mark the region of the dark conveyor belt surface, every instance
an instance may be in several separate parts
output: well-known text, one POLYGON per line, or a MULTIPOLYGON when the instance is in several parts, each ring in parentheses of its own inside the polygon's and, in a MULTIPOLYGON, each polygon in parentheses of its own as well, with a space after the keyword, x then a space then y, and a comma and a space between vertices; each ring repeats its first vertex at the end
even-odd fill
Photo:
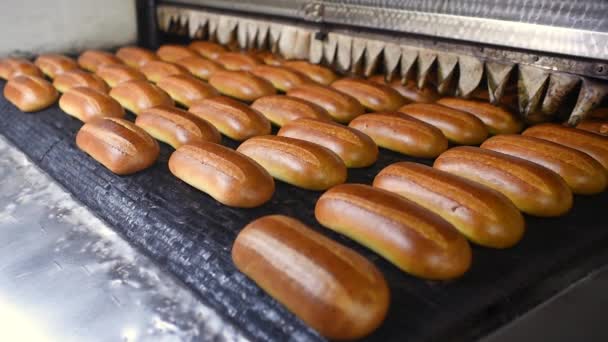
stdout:
MULTIPOLYGON (((197 293, 202 301, 214 308, 225 318, 233 322, 250 338, 261 341, 314 340, 322 339, 259 289, 235 269, 230 256, 231 244, 241 228, 251 220, 266 214, 280 213, 296 217, 327 235, 360 252, 378 265, 386 277, 391 289, 391 308, 384 324, 367 339, 371 341, 412 341, 469 338, 483 334, 545 299, 583 274, 579 261, 598 251, 608 249, 608 228, 602 219, 608 200, 608 192, 597 196, 576 198, 574 210, 565 217, 554 219, 527 218, 527 232, 522 242, 512 249, 500 251, 474 247, 473 267, 463 278, 449 282, 431 282, 410 277, 374 254, 350 241, 319 226, 314 219, 314 203, 321 193, 302 190, 279 182, 272 201, 257 209, 235 209, 224 206, 172 176, 166 164, 172 149, 164 144, 161 148, 161 157, 152 168, 131 176, 117 177, 76 148, 74 138, 81 123, 65 114, 56 106, 35 114, 23 114, 1 97, 0 102, 0 132, 83 203, 135 245, 173 273, 197 293), (541 280, 550 278, 557 282, 549 286, 540 286, 541 280), (578 270, 575 276, 556 276, 572 269, 578 270)), ((383 150, 378 161, 372 168, 349 171, 349 182, 369 183, 377 173, 388 164, 408 158, 383 150)), ((234 148, 235 142, 223 142, 234 148)))

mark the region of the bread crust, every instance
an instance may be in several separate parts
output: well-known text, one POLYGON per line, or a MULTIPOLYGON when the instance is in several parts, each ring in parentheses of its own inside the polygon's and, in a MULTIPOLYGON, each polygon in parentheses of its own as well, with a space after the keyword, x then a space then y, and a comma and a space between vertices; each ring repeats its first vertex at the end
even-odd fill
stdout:
POLYGON ((406 103, 406 101, 397 91, 390 87, 385 85, 362 79, 350 78, 344 78, 336 81, 331 84, 332 87, 355 98, 367 109, 374 112, 387 111, 395 111, 406 103))
POLYGON ((278 126, 282 126, 291 121, 306 117, 309 118, 331 121, 332 119, 328 112, 318 105, 302 99, 290 96, 282 95, 269 95, 258 99, 250 106, 261 113, 274 124, 278 126))
POLYGON ((91 72, 95 72, 100 66, 107 64, 122 64, 121 60, 110 52, 98 50, 86 50, 78 57, 77 61, 79 66, 84 69, 91 72))
POLYGON ((73 59, 69 57, 63 55, 55 54, 44 54, 37 57, 34 63, 48 78, 54 79, 58 75, 66 71, 72 70, 78 68, 77 62, 73 59))
POLYGON ((523 122, 514 114, 503 108, 483 101, 469 100, 457 98, 442 98, 436 103, 453 109, 466 112, 475 116, 485 124, 490 134, 512 134, 521 132, 523 128, 523 122))
POLYGON ((330 69, 320 65, 310 63, 310 62, 302 60, 297 60, 293 61, 285 61, 282 65, 286 67, 297 71, 302 73, 307 76, 312 80, 317 83, 323 85, 329 85, 338 78, 336 74, 330 69))
POLYGON ((154 52, 147 49, 135 46, 128 46, 120 48, 116 53, 116 56, 125 64, 133 68, 139 68, 148 62, 159 59, 157 55, 154 52))
POLYGON ((59 106, 65 113, 78 119, 86 123, 94 119, 104 117, 109 117, 122 118, 125 114, 123 107, 115 100, 108 95, 92 88, 84 87, 73 87, 62 95, 59 100, 59 106))
POLYGON ((109 95, 116 100, 126 109, 137 115, 142 111, 149 108, 162 105, 169 106, 174 106, 174 103, 170 96, 157 86, 146 81, 140 80, 135 80, 122 83, 111 89, 109 95))
POLYGON ((47 81, 40 77, 24 75, 20 75, 12 78, 6 83, 3 92, 4 97, 23 112, 33 112, 41 110, 52 105, 58 99, 59 95, 56 89, 47 81))
POLYGON ((359 101, 351 96, 331 87, 313 84, 304 84, 287 92, 287 95, 299 98, 313 103, 325 109, 332 117, 336 121, 342 123, 348 123, 365 112, 364 108, 359 101))
POLYGON ((107 94, 110 89, 103 79, 97 75, 88 72, 80 69, 72 69, 57 75, 53 81, 53 85, 59 92, 64 93, 73 88, 78 87, 88 87, 107 94))
POLYGON ((212 86, 222 94, 242 101, 251 102, 261 97, 275 94, 276 91, 272 84, 266 80, 246 71, 236 71, 220 70, 222 71, 217 71, 210 77, 209 82, 212 86))

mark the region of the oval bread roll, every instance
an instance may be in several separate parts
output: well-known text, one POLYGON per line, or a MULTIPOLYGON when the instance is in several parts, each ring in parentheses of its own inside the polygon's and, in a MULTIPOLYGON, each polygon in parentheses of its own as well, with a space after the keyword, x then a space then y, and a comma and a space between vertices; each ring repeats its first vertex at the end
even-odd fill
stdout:
POLYGON ((99 118, 85 123, 78 132, 76 139, 76 143, 79 148, 114 173, 120 175, 125 175, 134 173, 150 167, 157 160, 159 153, 159 146, 157 142, 142 129, 129 121, 122 119, 105 117, 107 118, 99 118))
POLYGON ((291 69, 279 66, 261 65, 257 65, 252 69, 252 73, 257 76, 263 78, 272 83, 275 88, 280 91, 286 92, 293 88, 306 83, 312 82, 307 76, 291 69))
POLYGON ((194 103, 211 97, 219 96, 219 93, 210 85, 189 75, 175 75, 173 76, 168 76, 163 78, 157 82, 158 87, 159 87, 169 94, 176 103, 188 108, 194 103))
POLYGON ((382 84, 386 84, 401 94, 406 100, 417 103, 432 103, 439 99, 439 94, 435 90, 430 87, 426 87, 422 89, 419 89, 414 81, 410 80, 403 84, 400 79, 396 78, 387 83, 383 75, 377 75, 370 78, 368 80, 382 84))
POLYGON ((202 56, 208 59, 213 60, 217 60, 221 54, 225 52, 226 48, 219 44, 207 41, 194 41, 188 46, 190 49, 195 51, 202 56))
POLYGON ((463 177, 490 187, 502 193, 510 199, 521 211, 534 216, 551 217, 564 215, 571 209, 573 198, 571 190, 562 178, 554 172, 542 166, 527 160, 485 149, 473 147, 455 147, 441 154, 434 163, 435 168, 463 177))
POLYGON ((217 60, 226 70, 237 71, 250 71, 256 66, 263 63, 254 55, 249 53, 231 52, 226 52, 221 54, 217 60))
POLYGON ((445 151, 448 147, 448 141, 440 130, 431 125, 402 113, 398 112, 384 112, 380 113, 365 114, 352 121, 349 126, 362 132, 371 137, 378 146, 410 156, 425 158, 433 158, 445 151))
POLYGON ((384 111, 394 111, 406 103, 405 99, 395 90, 388 86, 379 84, 368 80, 349 78, 343 78, 332 83, 331 86, 332 87, 355 98, 366 108, 371 111, 377 112, 384 111))
POLYGON ((209 83, 217 90, 224 95, 229 96, 244 101, 251 102, 263 96, 272 95, 276 93, 275 89, 271 83, 263 79, 248 72, 242 71, 225 71, 216 71, 209 80, 209 83))
POLYGON ((450 223, 467 238, 471 241, 480 245, 493 248, 506 248, 515 245, 524 236, 525 224, 523 217, 517 208, 507 197, 495 190, 480 184, 422 164, 410 162, 400 162, 387 166, 374 179, 373 186, 393 192, 406 198, 437 214, 450 223))
POLYGON ((309 190, 323 190, 344 182, 347 176, 347 170, 341 158, 330 150, 322 146, 302 140, 276 136, 269 135, 250 138, 240 145, 237 150, 253 159, 261 165, 275 178, 290 184, 309 190))
POLYGON ((354 251, 314 231, 299 221, 279 214, 260 218, 248 224, 238 235, 232 249, 232 258, 237 268, 255 282, 270 295, 289 309, 293 313, 326 338, 339 340, 360 338, 366 336, 379 326, 386 315, 389 304, 389 289, 381 272, 369 261, 354 251), (316 292, 310 289, 323 289, 316 292))
POLYGON ((332 117, 323 108, 313 103, 294 97, 283 95, 269 95, 258 99, 250 106, 261 113, 274 124, 278 126, 282 126, 291 121, 304 117, 330 121, 332 117))
POLYGON ((264 64, 274 66, 281 66, 286 61, 282 57, 269 51, 265 50, 264 51, 260 51, 256 53, 256 57, 260 59, 264 64))
POLYGON ((305 75, 313 81, 322 85, 329 85, 337 79, 337 75, 330 69, 319 65, 313 64, 307 61, 299 60, 294 61, 285 61, 282 65, 288 68, 292 69, 301 73, 305 75))
POLYGON ((438 128, 443 132, 447 139, 454 143, 462 145, 477 145, 484 141, 488 136, 488 131, 483 122, 471 114, 435 104, 428 104, 417 103, 402 106, 399 111, 425 122, 438 128))
POLYGON ((175 107, 163 106, 157 106, 142 111, 136 118, 135 124, 143 129, 153 137, 160 141, 167 143, 176 149, 186 144, 193 144, 202 141, 206 141, 220 144, 221 138, 220 134, 216 128, 208 122, 188 112, 175 107))
POLYGON ((53 80, 57 75, 69 70, 72 70, 78 68, 77 62, 73 59, 69 57, 63 55, 55 54, 45 54, 37 57, 34 63, 47 76, 53 80))
POLYGON ((159 58, 163 61, 171 63, 183 58, 190 57, 198 56, 198 54, 194 51, 185 46, 175 45, 171 44, 167 44, 161 46, 156 52, 159 58))
POLYGON ((523 122, 514 114, 498 106, 496 106, 486 102, 456 98, 443 98, 436 103, 447 107, 469 113, 475 116, 485 124, 490 134, 508 134, 519 133, 523 128, 523 122))
POLYGON ((151 61, 140 67, 139 71, 143 73, 147 79, 151 82, 156 83, 163 78, 168 76, 181 75, 189 75, 189 72, 184 68, 178 65, 172 63, 161 61, 151 61))
POLYGON ((23 112, 32 112, 41 110, 52 105, 57 99, 59 95, 56 89, 47 81, 40 77, 24 75, 20 75, 12 78, 6 83, 3 92, 5 98, 23 112))
POLYGON ((271 130, 270 122, 258 111, 238 101, 222 96, 207 99, 197 102, 188 110, 195 115, 209 122, 217 128, 221 133, 234 140, 242 141, 257 135, 265 135, 270 134, 271 130))
POLYGON ((110 87, 114 87, 121 83, 129 81, 138 80, 146 80, 145 75, 133 68, 123 64, 108 64, 101 66, 97 69, 96 74, 107 83, 110 87))
POLYGON ((574 128, 566 127, 556 124, 541 124, 529 128, 521 134, 550 141, 584 152, 591 156, 602 164, 605 169, 608 170, 608 137, 604 137, 599 135, 574 128))
POLYGON ((120 59, 109 52, 97 50, 86 50, 78 57, 77 61, 79 66, 84 69, 89 71, 94 72, 101 66, 107 64, 120 64, 122 63, 120 59))
POLYGON ((168 163, 171 173, 188 184, 206 193, 219 202, 227 206, 248 208, 259 206, 271 199, 275 188, 274 181, 265 169, 250 158, 238 152, 218 144, 207 142, 200 142, 193 145, 183 145, 172 153, 168 163))
POLYGON ((215 72, 219 70, 223 70, 223 67, 219 64, 211 60, 203 58, 199 56, 194 56, 192 57, 187 57, 178 60, 174 63, 181 66, 186 69, 193 75, 204 80, 208 80, 215 72))
POLYGON ((173 106, 174 104, 173 100, 160 88, 146 81, 138 80, 122 83, 111 89, 109 95, 120 103, 122 106, 136 115, 142 111, 149 108, 162 105, 169 106, 173 106))
POLYGON ((600 163, 585 153, 562 145, 545 140, 528 136, 514 135, 499 135, 486 140, 481 147, 531 161, 547 168, 555 172, 561 176, 575 194, 595 194, 604 191, 606 187, 608 174, 600 163))
POLYGON ((153 52, 147 49, 135 46, 127 46, 119 49, 116 53, 117 58, 121 60, 125 64, 133 68, 138 69, 149 61, 158 60, 158 56, 153 52))
POLYGON ((94 119, 104 117, 109 117, 122 118, 125 114, 123 107, 115 100, 105 93, 96 90, 92 88, 84 87, 76 87, 70 89, 62 95, 59 101, 59 105, 62 110, 69 115, 74 117, 86 123, 94 119))
POLYGON ((592 120, 584 120, 579 123, 576 127, 577 129, 581 129, 587 131, 605 136, 608 136, 608 121, 602 120, 596 120, 590 119, 592 120))
POLYGON ((28 60, 21 58, 5 58, 0 60, 0 78, 2 79, 9 80, 14 77, 18 76, 23 75, 33 76, 43 78, 43 74, 39 68, 34 64, 28 60))
POLYGON ((53 85, 59 92, 63 93, 75 87, 86 87, 94 89, 100 92, 107 93, 110 89, 103 79, 96 75, 80 69, 73 69, 57 75, 53 81, 53 85))
POLYGON ((467 241, 453 226, 436 214, 396 194, 384 190, 361 184, 344 184, 333 187, 322 195, 316 203, 315 217, 323 226, 345 235, 379 254, 402 270, 415 276, 428 279, 441 280, 456 278, 462 275, 471 267, 471 250, 467 241))
POLYGON ((357 168, 370 166, 377 160, 378 154, 378 147, 370 137, 358 130, 329 121, 310 118, 302 118, 297 120, 286 123, 279 131, 277 135, 303 140, 318 144, 329 149, 338 155, 343 161, 348 168, 357 168))
POLYGON ((289 91, 287 95, 299 98, 313 103, 325 109, 332 117, 335 121, 346 124, 358 116, 364 114, 364 109, 360 102, 351 96, 341 92, 333 88, 325 86, 312 84, 305 84, 289 91))

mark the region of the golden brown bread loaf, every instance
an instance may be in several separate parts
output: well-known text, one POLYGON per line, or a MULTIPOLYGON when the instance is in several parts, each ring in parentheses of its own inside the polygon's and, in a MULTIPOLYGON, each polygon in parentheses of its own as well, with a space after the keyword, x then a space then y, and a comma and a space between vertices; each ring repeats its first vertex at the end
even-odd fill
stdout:
POLYGON ((321 107, 313 103, 295 97, 283 95, 269 95, 257 99, 250 107, 257 110, 260 112, 269 120, 274 124, 278 126, 282 126, 287 123, 294 120, 305 117, 310 118, 315 118, 328 121, 332 120, 330 115, 321 107))
POLYGON ((390 301, 389 289, 381 272, 369 261, 354 251, 314 231, 299 221, 279 214, 260 218, 248 224, 238 235, 232 249, 232 258, 237 268, 249 277, 270 295, 323 336, 333 340, 356 339, 366 336, 379 326, 386 315, 390 301), (311 289, 323 289, 319 291, 311 291, 311 289))
POLYGON ((395 90, 388 86, 370 81, 361 79, 349 78, 343 78, 332 83, 330 87, 334 88, 355 98, 366 108, 371 111, 377 112, 384 111, 395 111, 400 107, 406 103, 405 99, 395 90))
POLYGON ((523 236, 525 228, 524 219, 517 207, 505 196, 499 192, 483 185, 422 164, 410 162, 400 162, 387 166, 374 179, 373 186, 393 192, 406 198, 437 214, 450 223, 466 237, 471 241, 480 245, 493 248, 506 248, 515 245, 523 236))
POLYGON ((304 84, 289 91, 287 95, 303 99, 318 105, 326 110, 332 117, 336 121, 343 123, 347 123, 365 112, 364 108, 358 100, 347 94, 327 86, 312 84, 304 84))
POLYGON ((178 65, 172 63, 161 61, 151 61, 140 67, 139 71, 143 73, 148 80, 154 83, 156 83, 163 78, 168 76, 179 75, 189 75, 189 72, 184 68, 178 65))
POLYGON ((606 137, 574 128, 566 127, 556 124, 540 124, 527 129, 521 134, 539 138, 557 143, 586 153, 601 163, 606 170, 608 170, 608 137, 606 137))
POLYGON ((208 80, 215 72, 219 70, 223 70, 223 67, 219 64, 211 60, 198 56, 191 57, 187 57, 178 60, 174 63, 183 67, 195 76, 204 80, 208 80))
POLYGON ((377 76, 370 77, 369 80, 375 82, 388 85, 401 94, 406 100, 417 103, 432 103, 439 99, 439 95, 434 89, 430 87, 426 87, 422 89, 419 89, 414 81, 410 80, 403 84, 400 79, 396 78, 387 83, 383 75, 375 75, 377 76))
POLYGON ((53 81, 53 85, 59 92, 64 93, 70 89, 76 87, 88 87, 107 94, 110 89, 103 79, 96 75, 80 69, 71 69, 73 70, 66 71, 56 76, 53 81))
POLYGON ((577 129, 581 129, 587 131, 605 136, 608 136, 608 121, 603 120, 599 120, 592 119, 588 120, 584 120, 579 123, 576 127, 577 129))
POLYGON ((217 60, 220 55, 226 51, 226 48, 219 44, 207 41, 194 41, 188 46, 190 49, 195 51, 202 56, 208 59, 213 60, 217 60))
POLYGON ((32 112, 41 110, 52 105, 57 99, 59 95, 56 89, 48 82, 42 78, 34 76, 22 75, 11 78, 6 84, 3 91, 3 93, 5 98, 23 112, 32 112))
POLYGON ((347 170, 341 158, 330 150, 320 145, 302 140, 285 137, 267 135, 250 138, 239 146, 237 150, 253 159, 261 165, 275 178, 290 184, 309 190, 323 190, 344 182, 347 176, 347 170))
POLYGON ((323 226, 345 235, 374 251, 404 271, 418 277, 437 280, 453 279, 460 276, 468 270, 471 264, 471 250, 467 241, 453 226, 436 214, 398 195, 385 190, 361 184, 344 184, 333 187, 322 195, 316 203, 315 217, 323 226))
POLYGON ((378 146, 410 156, 425 158, 433 158, 445 151, 448 147, 448 141, 441 131, 437 128, 424 122, 402 113, 398 112, 381 112, 379 113, 365 114, 360 116, 351 122, 349 126, 362 132, 371 137, 378 146))
POLYGON ((502 193, 507 197, 522 211, 530 215, 548 217, 565 215, 571 208, 573 199, 571 190, 562 178, 554 172, 542 166, 527 160, 482 148, 472 147, 456 147, 450 149, 439 156, 434 163, 435 168, 463 177, 490 187, 502 193))
POLYGON ((123 107, 115 100, 105 93, 96 90, 92 88, 84 87, 75 87, 70 89, 62 95, 59 101, 59 107, 66 113, 86 123, 94 119, 104 117, 109 117, 122 118, 125 114, 123 107))
POLYGON ((189 111, 195 115, 209 122, 218 129, 221 133, 234 140, 242 141, 254 136, 270 134, 271 130, 270 122, 258 111, 238 101, 222 96, 218 96, 197 102, 190 107, 189 111))
POLYGON ((399 111, 425 122, 438 128, 443 132, 447 139, 454 143, 462 145, 477 145, 484 141, 488 136, 488 131, 483 122, 471 114, 435 104, 414 103, 401 107, 399 111))
POLYGON ((330 69, 322 66, 310 63, 308 61, 298 60, 296 61, 285 61, 282 65, 286 67, 297 71, 307 76, 313 81, 322 85, 329 85, 337 79, 337 75, 330 69))
POLYGON ((348 168, 357 168, 370 166, 377 160, 378 152, 378 147, 370 137, 358 130, 326 120, 322 120, 311 118, 302 118, 286 123, 279 131, 277 135, 303 140, 318 144, 327 148, 337 154, 348 168))
POLYGON ((251 102, 263 96, 272 95, 276 93, 275 89, 271 83, 264 79, 254 75, 252 73, 243 71, 233 71, 221 70, 214 73, 209 80, 209 83, 217 90, 224 95, 229 96, 244 101, 251 102))
POLYGON ((161 79, 157 82, 158 87, 159 87, 169 94, 175 102, 187 108, 197 101, 212 97, 219 96, 219 93, 210 85, 189 75, 175 75, 173 76, 168 76, 161 79))
POLYGON ((107 64, 99 67, 95 74, 105 81, 110 87, 114 87, 119 84, 125 82, 135 80, 146 80, 145 75, 133 68, 129 66, 122 64, 107 64))
POLYGON ((172 153, 168 163, 171 173, 188 184, 206 193, 222 204, 229 206, 249 208, 259 206, 268 201, 272 197, 275 188, 274 181, 265 169, 250 158, 229 148, 210 142, 199 142, 195 144, 183 145, 172 153))
POLYGON ((131 81, 122 83, 111 89, 109 95, 120 103, 122 106, 136 115, 142 111, 149 108, 162 105, 169 106, 173 106, 174 103, 170 96, 157 86, 145 81, 139 80, 137 81, 131 81))
POLYGON ((160 46, 160 47, 156 52, 159 58, 163 61, 172 63, 182 58, 198 56, 198 53, 191 49, 185 46, 169 44, 160 46))
POLYGON ((496 106, 486 102, 456 98, 442 98, 436 103, 450 108, 466 112, 475 116, 484 123, 491 134, 508 134, 519 133, 523 128, 523 122, 514 114, 498 106, 496 106))
POLYGON ((284 59, 278 55, 266 50, 262 50, 264 51, 259 51, 256 53, 256 57, 262 61, 265 64, 273 66, 282 66, 285 61, 285 59, 284 59))
POLYGON ((499 135, 486 140, 481 147, 524 159, 541 165, 553 171, 561 176, 575 194, 594 194, 599 193, 605 190, 608 176, 605 170, 601 164, 586 153, 549 141, 528 136, 516 135, 499 135))
POLYGON ((206 141, 220 144, 221 138, 219 131, 210 123, 188 112, 175 107, 163 106, 158 106, 143 110, 136 118, 135 124, 142 128, 153 137, 160 141, 167 143, 176 149, 183 145, 196 143, 202 141, 206 141))
POLYGON ((265 79, 273 84, 276 89, 280 91, 285 92, 293 88, 306 83, 312 82, 307 76, 291 69, 279 66, 261 65, 257 65, 250 71, 255 75, 265 79))
POLYGON ((260 60, 253 54, 248 53, 232 52, 223 52, 216 61, 223 66, 226 70, 237 71, 250 71, 256 66, 262 64, 261 60, 260 60))
POLYGON ((78 65, 75 60, 69 57, 63 55, 55 54, 45 54, 37 57, 34 63, 45 75, 52 79, 54 79, 57 75, 62 73, 66 71, 78 68, 78 65))
POLYGON ((109 52, 97 50, 86 50, 78 57, 77 61, 79 66, 84 69, 89 71, 94 72, 101 66, 107 64, 120 64, 123 62, 121 60, 109 52))
POLYGON ((0 60, 0 78, 2 79, 9 80, 14 77, 22 75, 26 75, 38 77, 43 78, 43 74, 39 68, 34 64, 26 59, 20 58, 5 58, 0 60))
POLYGON ((133 68, 138 69, 149 61, 158 60, 158 56, 153 52, 147 49, 135 46, 128 46, 120 48, 116 53, 116 56, 125 64, 133 68))
POLYGON ((134 173, 147 168, 154 164, 159 154, 159 146, 157 142, 142 129, 131 122, 124 119, 105 117, 107 118, 99 118, 85 123, 78 132, 76 139, 76 143, 79 148, 114 173, 120 175, 125 175, 134 173))

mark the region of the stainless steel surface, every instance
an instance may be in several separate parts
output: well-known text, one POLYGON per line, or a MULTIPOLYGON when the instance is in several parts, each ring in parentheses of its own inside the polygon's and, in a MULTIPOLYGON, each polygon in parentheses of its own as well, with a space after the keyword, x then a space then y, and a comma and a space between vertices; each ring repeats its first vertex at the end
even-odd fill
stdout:
POLYGON ((182 284, 135 249, 37 168, 20 152, 0 136, 0 341, 244 341, 244 337, 212 310, 204 305, 182 284))

